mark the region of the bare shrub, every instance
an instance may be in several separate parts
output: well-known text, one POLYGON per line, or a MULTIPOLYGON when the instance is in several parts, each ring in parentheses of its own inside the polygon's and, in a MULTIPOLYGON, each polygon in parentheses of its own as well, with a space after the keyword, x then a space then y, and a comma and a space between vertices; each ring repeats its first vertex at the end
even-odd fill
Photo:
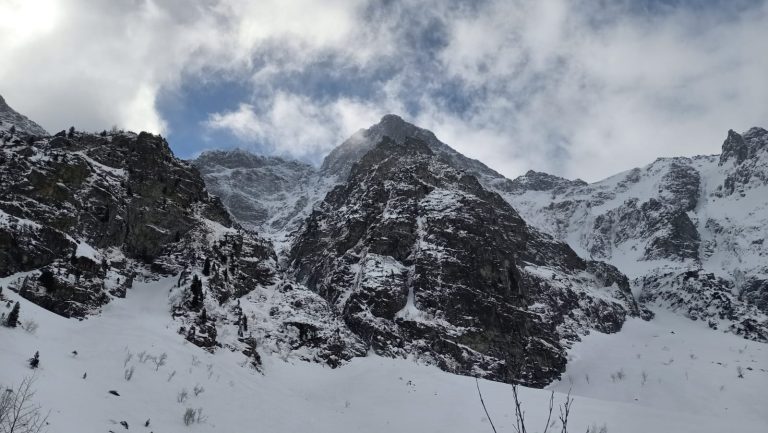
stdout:
POLYGON ((623 369, 619 369, 619 370, 613 373, 611 373, 610 377, 613 383, 614 382, 621 381, 625 379, 626 375, 623 369))
POLYGON ((149 357, 148 353, 146 351, 142 351, 137 355, 140 363, 146 363, 149 357))
POLYGON ((198 384, 194 386, 193 391, 194 394, 197 398, 197 396, 205 391, 204 387, 198 384))
POLYGON ((128 351, 124 359, 124 368, 128 366, 126 365, 131 361, 133 357, 133 353, 128 351))
POLYGON ((11 388, 3 389, 0 395, 0 430, 4 433, 38 433, 44 430, 46 426, 49 413, 43 413, 41 407, 33 402, 35 391, 31 388, 35 380, 31 377, 24 378, 16 389, 11 388))
POLYGON ((183 403, 188 397, 188 391, 185 389, 183 389, 178 393, 177 398, 177 402, 179 403, 183 403))
POLYGON ((132 379, 134 372, 135 368, 136 367, 132 366, 131 367, 125 370, 124 373, 124 377, 126 381, 130 381, 132 379))
POLYGON ((191 408, 187 408, 184 413, 183 418, 184 424, 188 426, 195 422, 196 414, 196 410, 191 408))
POLYGON ((174 371, 170 373, 168 377, 167 381, 170 382, 176 374, 176 370, 172 370, 174 371))
POLYGON ((646 383, 648 379, 648 375, 646 371, 643 370, 641 373, 641 384, 643 387, 646 383))
POLYGON ((743 372, 743 368, 741 366, 737 366, 737 377, 740 378, 744 378, 743 372))
POLYGON ((163 353, 152 361, 155 363, 156 371, 159 370, 160 367, 165 365, 167 360, 167 353, 163 353))
POLYGON ((201 423, 205 422, 206 417, 203 416, 203 408, 192 409, 194 408, 187 408, 184 413, 183 418, 184 424, 188 426, 194 423, 201 423))
MULTIPOLYGON (((512 426, 516 433, 527 433, 527 428, 525 418, 525 412, 520 401, 518 391, 518 386, 514 383, 512 386, 515 410, 515 425, 512 426)), ((560 413, 558 417, 561 425, 561 433, 567 433, 568 423, 571 408, 574 400, 571 396, 571 392, 569 389, 565 402, 560 407, 560 413)), ((552 421, 552 416, 554 405, 554 391, 551 391, 548 407, 548 414, 545 426, 541 432, 547 433, 550 427, 555 426, 555 421, 552 421)), ((479 385, 479 382, 476 378, 476 384, 480 401, 487 418, 494 433, 498 433, 485 404, 482 395, 479 385)))

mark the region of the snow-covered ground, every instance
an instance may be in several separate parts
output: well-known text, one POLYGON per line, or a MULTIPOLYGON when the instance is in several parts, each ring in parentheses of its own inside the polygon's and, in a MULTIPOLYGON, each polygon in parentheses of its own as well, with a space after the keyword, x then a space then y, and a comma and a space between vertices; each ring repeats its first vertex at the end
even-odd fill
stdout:
MULTIPOLYGON (((357 359, 337 370, 306 362, 287 362, 264 353, 264 375, 247 366, 245 356, 220 349, 214 356, 184 341, 168 313, 168 293, 174 278, 146 283, 136 282, 126 298, 109 303, 99 316, 80 321, 60 318, 4 289, 5 297, 21 301, 21 321, 33 320, 40 325, 36 332, 0 327, 0 385, 13 385, 32 373, 25 362, 39 349, 41 365, 34 373, 37 402, 51 411, 49 431, 88 433, 125 430, 118 422, 127 421, 130 431, 176 432, 187 431, 210 432, 492 432, 478 399, 474 378, 453 375, 406 360, 394 360, 372 356, 357 359), (202 408, 203 422, 186 427, 182 420, 186 408, 202 408), (149 356, 158 357, 167 354, 165 365, 157 366, 149 356), (184 402, 178 402, 181 391, 189 392, 184 402), (133 377, 126 381, 125 374, 133 368, 133 377), (195 387, 205 389, 195 396, 195 387)), ((607 426, 609 432, 768 432, 768 346, 712 331, 700 324, 661 311, 651 323, 630 319, 621 333, 610 335, 594 333, 574 346, 564 380, 551 386, 556 390, 555 405, 562 403, 569 387, 575 397, 569 431, 584 432, 589 425, 607 426), (744 378, 737 378, 737 365, 742 367, 744 378), (648 373, 643 385, 641 372, 648 373)), ((498 432, 513 432, 514 409, 510 385, 479 381, 485 401, 498 432)), ((531 433, 544 429, 549 391, 519 388, 531 433)))

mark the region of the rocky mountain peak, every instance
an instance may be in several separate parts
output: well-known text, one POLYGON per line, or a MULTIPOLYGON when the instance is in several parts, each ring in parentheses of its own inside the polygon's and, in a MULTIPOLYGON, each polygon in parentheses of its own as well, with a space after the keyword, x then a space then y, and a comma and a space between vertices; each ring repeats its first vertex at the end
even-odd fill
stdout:
POLYGON ((762 128, 757 127, 753 127, 742 135, 732 130, 728 130, 728 135, 722 146, 722 152, 720 158, 720 165, 724 164, 729 160, 733 159, 737 165, 742 163, 746 160, 755 156, 763 149, 768 149, 768 131, 762 128))
POLYGON ((332 151, 325 158, 321 168, 322 172, 329 173, 343 177, 348 174, 353 164, 357 161, 375 145, 381 141, 384 137, 388 137, 398 143, 404 144, 407 137, 417 138, 433 147, 448 147, 441 143, 433 133, 407 122, 397 115, 393 114, 387 114, 381 118, 380 122, 366 129, 359 130, 332 151))
POLYGON ((341 315, 347 326, 376 352, 388 356, 416 356, 449 371, 541 386, 559 375, 565 363, 564 346, 590 328, 612 333, 618 330, 626 317, 640 314, 625 277, 612 266, 580 259, 568 246, 530 228, 501 196, 483 186, 479 179, 420 137, 406 136, 401 140, 383 135, 351 168, 349 177, 317 204, 296 238, 289 255, 290 271, 298 281, 325 298, 341 315))
POLYGON ((523 175, 511 181, 510 186, 512 192, 539 191, 549 191, 557 188, 585 186, 589 184, 580 179, 571 180, 556 176, 546 173, 530 170, 523 175))
POLYGON ((308 169, 312 169, 311 165, 292 160, 287 160, 282 157, 257 155, 247 150, 239 148, 234 149, 206 151, 200 154, 194 161, 194 165, 204 169, 215 167, 230 169, 250 169, 278 165, 289 165, 302 166, 308 169))
POLYGON ((8 131, 13 127, 17 132, 24 133, 31 135, 41 136, 45 136, 49 135, 47 131, 39 125, 16 111, 7 104, 4 98, 0 94, 0 131, 8 131))
POLYGON ((389 114, 382 117, 380 122, 366 129, 361 129, 328 154, 319 170, 325 175, 331 175, 342 181, 348 176, 353 164, 358 161, 375 145, 381 141, 384 137, 388 137, 397 143, 405 144, 407 138, 414 138, 424 143, 445 162, 458 169, 463 170, 477 177, 480 182, 487 187, 499 190, 509 190, 511 181, 479 161, 465 156, 438 139, 433 132, 403 120, 399 115, 389 114))

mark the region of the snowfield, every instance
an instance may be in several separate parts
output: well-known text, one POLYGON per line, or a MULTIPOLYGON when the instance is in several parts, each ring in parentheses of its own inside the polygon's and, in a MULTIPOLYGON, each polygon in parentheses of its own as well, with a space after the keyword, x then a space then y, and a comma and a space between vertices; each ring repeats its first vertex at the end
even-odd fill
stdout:
MULTIPOLYGON (((151 432, 419 432, 493 432, 479 401, 474 378, 453 375, 407 360, 397 360, 368 355, 337 369, 263 353, 264 374, 251 369, 245 356, 222 349, 213 355, 183 340, 169 314, 168 294, 176 279, 136 282, 125 298, 109 303, 99 316, 80 321, 61 318, 11 293, 4 286, 17 275, 0 280, 5 298, 21 302, 21 322, 33 320, 40 326, 34 333, 0 326, 0 384, 6 387, 17 384, 23 377, 35 374, 36 401, 50 413, 50 433, 94 433, 127 431, 118 423, 126 421, 130 431, 151 432), (185 426, 182 417, 187 408, 203 408, 200 422, 185 426), (41 362, 38 370, 28 369, 27 360, 39 349, 41 362), (165 365, 155 363, 166 353, 165 365)), ((768 346, 708 329, 705 325, 659 311, 651 322, 631 318, 620 333, 609 335, 593 333, 571 349, 569 365, 561 381, 553 384, 556 406, 563 402, 570 387, 574 400, 569 431, 584 432, 591 426, 606 426, 608 432, 768 432, 768 346), (737 367, 741 367, 744 378, 737 378, 737 367)), ((514 432, 514 412, 511 386, 483 380, 479 383, 497 432, 514 432)), ((543 431, 550 390, 519 388, 530 433, 543 431)), ((2 304, 0 313, 11 311, 2 304)), ((561 431, 558 424, 549 431, 561 431)))

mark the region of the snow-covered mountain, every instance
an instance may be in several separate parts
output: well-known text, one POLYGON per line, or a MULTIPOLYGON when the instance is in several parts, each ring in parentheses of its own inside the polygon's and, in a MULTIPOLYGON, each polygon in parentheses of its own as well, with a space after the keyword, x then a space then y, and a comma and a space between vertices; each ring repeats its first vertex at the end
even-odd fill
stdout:
POLYGON ((277 269, 276 258, 270 243, 235 223, 217 198, 207 193, 202 177, 191 165, 174 157, 164 138, 145 133, 120 132, 92 134, 75 131, 46 137, 33 137, 17 130, 14 134, 22 139, 5 143, 0 156, 0 277, 8 277, 6 288, 55 313, 67 317, 85 318, 98 313, 111 301, 128 296, 134 282, 173 278, 164 288, 172 305, 167 313, 175 318, 177 330, 193 343, 212 351, 226 349, 248 353, 258 368, 259 355, 255 347, 305 359, 336 364, 365 352, 364 346, 332 311, 320 296, 284 278, 277 269), (311 324, 313 340, 305 334, 305 323, 311 324))
MULTIPOLYGON (((499 193, 529 224, 567 243, 583 258, 610 262, 630 277, 634 293, 648 303, 673 309, 692 319, 704 321, 709 326, 761 341, 768 341, 768 247, 764 242, 768 225, 768 148, 765 129, 754 128, 742 135, 731 131, 720 155, 660 159, 646 167, 634 169, 593 184, 531 171, 513 180, 507 179, 478 161, 467 158, 440 141, 433 133, 413 125, 394 115, 387 115, 377 124, 358 132, 328 154, 319 170, 306 169, 305 182, 283 181, 284 189, 266 193, 201 158, 197 163, 201 168, 212 192, 225 197, 236 195, 250 201, 271 203, 266 218, 284 222, 285 209, 295 209, 292 202, 280 202, 280 197, 298 197, 302 211, 292 213, 291 229, 272 236, 283 256, 297 232, 298 227, 335 183, 341 183, 363 156, 386 136, 401 144, 412 138, 425 143, 430 150, 449 166, 473 175, 485 189, 499 193)), ((271 175, 285 172, 285 166, 294 163, 278 159, 264 159, 271 175)), ((231 160, 248 160, 237 156, 231 160)))
POLYGON ((570 244, 582 257, 606 261, 616 266, 631 278, 634 289, 644 302, 673 309, 692 319, 706 322, 710 327, 729 331, 757 341, 768 341, 768 229, 768 130, 753 128, 741 135, 730 130, 721 155, 668 158, 661 158, 644 167, 631 170, 592 184, 556 178, 545 174, 530 172, 512 181, 521 188, 500 192, 530 224, 570 244))
POLYGON ((380 122, 366 129, 361 129, 330 152, 319 168, 300 162, 277 157, 257 156, 241 149, 211 151, 205 152, 191 162, 200 170, 210 191, 221 199, 239 223, 256 230, 274 243, 279 256, 284 256, 299 227, 309 215, 313 207, 320 202, 333 187, 344 182, 355 164, 368 152, 386 137, 402 144, 408 138, 415 138, 423 142, 452 167, 472 173, 487 188, 504 191, 514 187, 511 181, 478 161, 466 157, 439 140, 433 133, 405 121, 397 115, 384 115, 380 122))
POLYGON ((290 250, 290 271, 309 288, 321 294, 339 311, 351 330, 369 342, 377 353, 393 356, 417 355, 450 371, 539 385, 547 384, 565 367, 564 348, 591 329, 616 333, 628 316, 641 315, 625 276, 608 264, 581 260, 567 245, 529 227, 499 195, 484 188, 476 177, 453 166, 452 161, 433 151, 427 143, 407 136, 401 144, 385 136, 353 165, 347 181, 333 189, 311 214, 290 250))
MULTIPOLYGON (((462 170, 468 161, 443 144, 427 143, 401 133, 402 145, 379 133, 369 134, 376 141, 344 178, 330 176, 319 182, 320 173, 303 164, 272 158, 259 158, 239 151, 203 154, 197 165, 212 185, 249 226, 288 237, 291 247, 283 270, 270 243, 234 222, 218 197, 209 194, 197 169, 173 156, 165 140, 155 135, 118 132, 91 134, 72 130, 49 137, 27 137, 3 147, 1 266, 0 277, 17 275, 8 285, 21 296, 63 316, 83 318, 97 313, 113 299, 126 296, 135 281, 174 277, 175 285, 168 288, 179 332, 193 343, 212 351, 225 348, 250 354, 258 368, 259 352, 276 351, 290 357, 321 361, 335 366, 371 351, 393 357, 416 357, 450 371, 542 386, 562 374, 567 347, 591 329, 615 333, 627 318, 644 314, 631 294, 626 277, 608 264, 581 260, 567 245, 528 227, 501 197, 483 187, 475 176, 462 170), (318 198, 319 191, 333 187, 329 194, 318 198)), ((388 116, 382 123, 406 126, 401 119, 388 116)), ((349 159, 342 151, 333 156, 349 159)))
MULTIPOLYGON (((693 163, 655 172, 665 187, 646 190, 632 234, 648 256, 621 262, 623 243, 605 241, 604 255, 593 254, 548 224, 547 198, 596 186, 534 172, 513 181, 453 150, 429 132, 390 115, 336 147, 319 169, 301 163, 237 151, 208 152, 190 164, 175 157, 163 137, 119 131, 90 134, 73 130, 53 135, 30 133, 24 117, 16 114, 0 134, 0 313, 5 323, 17 304, 20 308, 18 327, 0 327, 0 384, 14 386, 30 371, 26 359, 39 350, 41 363, 35 371, 38 402, 53 410, 50 421, 53 431, 181 431, 185 424, 199 431, 428 431, 457 432, 490 430, 489 419, 475 397, 481 386, 498 431, 513 430, 515 415, 508 385, 451 375, 446 372, 550 388, 559 403, 572 388, 578 407, 571 425, 579 432, 608 423, 613 431, 722 431, 735 424, 744 432, 759 432, 768 421, 758 400, 768 381, 760 287, 744 283, 762 278, 759 247, 747 247, 760 236, 760 217, 764 177, 765 130, 733 137, 721 157, 692 158, 693 163), (700 213, 702 180, 722 182, 711 197, 751 214, 735 217, 714 207, 700 213), (755 267, 739 266, 740 276, 728 279, 726 244, 752 251, 755 267), (717 333, 663 309, 683 308, 743 336, 717 333), (711 252, 702 245, 701 214, 725 228, 711 230, 711 252), (724 271, 710 278, 704 264, 706 255, 724 271), (704 165, 721 174, 699 174, 696 189, 690 184, 704 165), (638 294, 659 316, 638 302, 638 294)), ((544 424, 549 393, 521 387, 529 418, 544 424)), ((585 200, 612 200, 616 187, 585 193, 585 200)))

